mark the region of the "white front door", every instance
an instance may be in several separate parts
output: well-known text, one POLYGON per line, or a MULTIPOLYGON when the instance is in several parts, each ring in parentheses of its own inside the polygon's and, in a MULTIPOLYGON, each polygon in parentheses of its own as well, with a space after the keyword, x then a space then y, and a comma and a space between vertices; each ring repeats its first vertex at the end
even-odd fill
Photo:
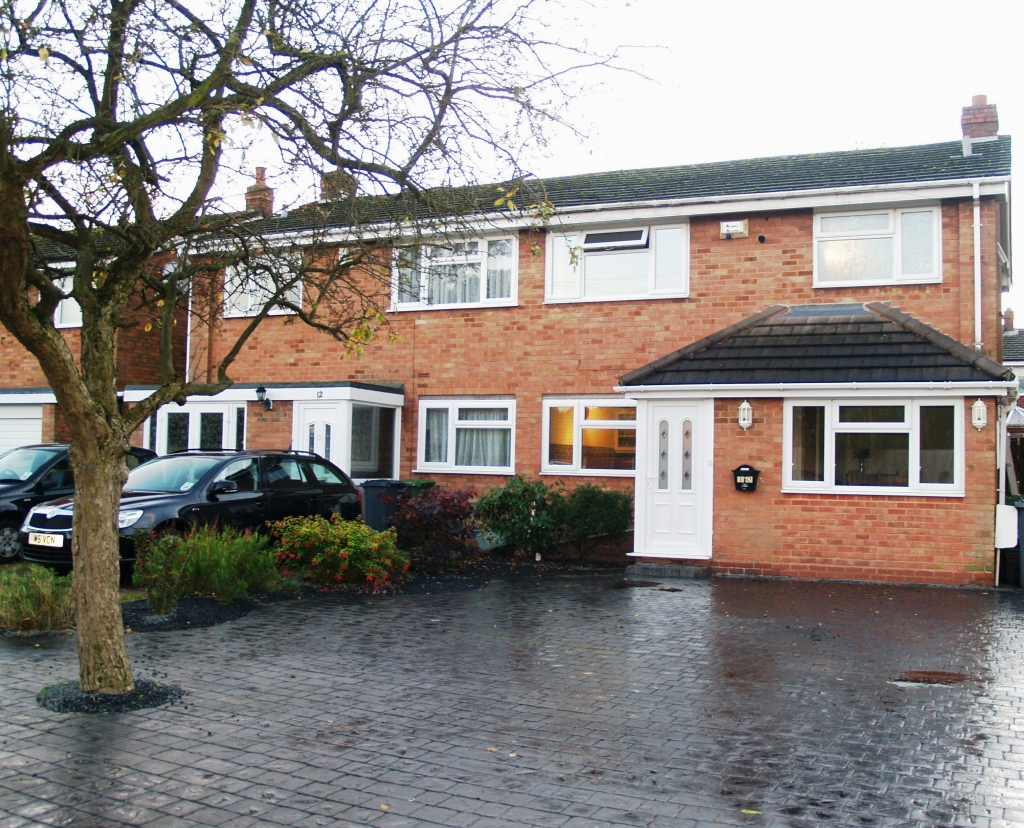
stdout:
POLYGON ((297 440, 294 448, 311 451, 330 461, 343 466, 345 462, 342 456, 341 436, 342 432, 342 405, 312 405, 301 405, 301 414, 297 440))
POLYGON ((637 477, 638 490, 637 518, 644 526, 637 526, 637 542, 634 554, 659 557, 684 558, 711 558, 713 430, 713 401, 655 403, 649 403, 645 426, 643 474, 637 477))

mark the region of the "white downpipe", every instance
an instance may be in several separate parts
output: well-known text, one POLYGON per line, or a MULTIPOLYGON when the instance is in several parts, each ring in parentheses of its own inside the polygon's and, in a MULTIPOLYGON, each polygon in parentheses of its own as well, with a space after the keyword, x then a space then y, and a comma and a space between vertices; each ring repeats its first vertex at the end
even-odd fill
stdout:
POLYGON ((187 308, 186 329, 186 351, 185 358, 184 375, 186 383, 191 381, 189 370, 190 368, 191 346, 192 310, 193 295, 190 288, 187 308))
POLYGON ((982 335, 982 278, 981 255, 981 220, 980 181, 976 180, 972 181, 973 193, 974 282, 975 337, 974 348, 979 351, 983 348, 982 335))
POLYGON ((997 457, 998 479, 998 505, 1005 505, 1006 469, 1007 429, 1007 421, 1014 407, 1012 400, 1007 405, 997 404, 997 438, 998 444, 997 457))

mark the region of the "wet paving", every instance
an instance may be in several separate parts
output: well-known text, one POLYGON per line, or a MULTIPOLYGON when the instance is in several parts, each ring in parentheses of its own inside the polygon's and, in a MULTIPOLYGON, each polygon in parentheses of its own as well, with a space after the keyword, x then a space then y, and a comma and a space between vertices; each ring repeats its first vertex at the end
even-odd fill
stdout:
POLYGON ((110 826, 564 826, 570 828, 621 826, 1024 826, 1024 595, 1009 592, 722 580, 626 587, 618 575, 582 574, 498 580, 485 589, 445 595, 295 602, 274 605, 213 629, 130 635, 137 675, 177 683, 190 692, 178 705, 124 714, 71 715, 48 712, 34 702, 41 687, 76 675, 73 637, 0 638, 0 828, 35 825, 110 826))

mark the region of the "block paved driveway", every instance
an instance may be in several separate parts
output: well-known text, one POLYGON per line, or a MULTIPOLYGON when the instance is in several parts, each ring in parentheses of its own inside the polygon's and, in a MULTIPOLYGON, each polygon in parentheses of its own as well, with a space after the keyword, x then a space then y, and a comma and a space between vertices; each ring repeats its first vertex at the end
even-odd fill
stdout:
POLYGON ((0 825, 149 826, 593 826, 1024 825, 1024 642, 1024 600, 1015 593, 871 586, 739 581, 661 583, 660 587, 618 588, 621 576, 586 574, 495 581, 486 589, 447 595, 291 602, 262 609, 239 621, 207 630, 131 635, 130 644, 137 675, 178 683, 191 692, 180 705, 128 714, 62 715, 42 710, 33 699, 40 686, 76 676, 73 638, 0 639, 0 825), (971 680, 948 686, 901 686, 890 682, 904 670, 965 671, 971 680))

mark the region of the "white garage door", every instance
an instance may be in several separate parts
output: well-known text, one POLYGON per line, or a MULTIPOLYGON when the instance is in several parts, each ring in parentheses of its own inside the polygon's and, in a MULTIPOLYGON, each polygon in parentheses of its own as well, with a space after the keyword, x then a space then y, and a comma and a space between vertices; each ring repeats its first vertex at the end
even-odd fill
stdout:
POLYGON ((42 407, 38 405, 0 405, 0 454, 18 446, 41 442, 42 422, 42 407))

